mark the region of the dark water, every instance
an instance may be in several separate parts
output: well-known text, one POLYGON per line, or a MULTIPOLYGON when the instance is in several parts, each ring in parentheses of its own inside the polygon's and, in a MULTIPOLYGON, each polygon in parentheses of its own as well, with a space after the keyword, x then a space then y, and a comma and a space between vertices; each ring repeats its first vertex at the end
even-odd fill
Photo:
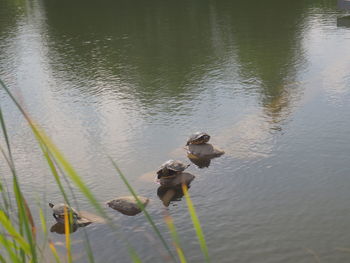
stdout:
MULTIPOLYGON (((345 12, 337 10, 336 1, 299 0, 233 1, 218 0, 184 1, 109 1, 74 0, 26 1, 0 0, 0 75, 34 118, 53 139, 101 202, 128 193, 105 155, 110 154, 119 164, 138 193, 151 199, 148 210, 168 238, 163 217, 165 210, 173 216, 189 262, 204 262, 184 200, 173 202, 166 210, 157 195, 158 186, 148 173, 155 170, 164 161, 171 158, 189 162, 182 148, 191 132, 204 130, 211 134, 213 143, 227 152, 224 156, 213 160, 208 168, 200 169, 193 164, 188 170, 197 176, 191 185, 190 192, 201 221, 213 262, 319 262, 349 262, 350 258, 350 190, 350 24, 345 12)), ((0 90, 0 98, 10 133, 22 186, 36 216, 39 202, 45 209, 49 224, 54 224, 47 202, 62 202, 62 197, 25 122, 4 93, 0 90)), ((142 215, 128 217, 105 208, 120 227, 119 235, 103 224, 93 224, 86 227, 97 262, 130 262, 123 238, 127 237, 145 262, 163 262, 163 249, 142 215)), ((83 231, 79 228, 72 236, 76 262, 86 262, 83 231)), ((50 237, 55 243, 60 253, 64 254, 64 237, 51 232, 50 237)), ((80 209, 95 212, 84 197, 75 190, 80 209)), ((0 172, 6 176, 8 172, 2 159, 0 172)))

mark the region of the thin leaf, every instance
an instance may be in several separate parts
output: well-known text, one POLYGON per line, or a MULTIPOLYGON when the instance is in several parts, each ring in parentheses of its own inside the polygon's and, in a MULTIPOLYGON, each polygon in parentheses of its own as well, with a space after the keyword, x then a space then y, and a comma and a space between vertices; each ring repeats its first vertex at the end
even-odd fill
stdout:
POLYGON ((56 263, 60 263, 60 260, 56 249, 52 241, 49 241, 49 246, 56 261, 56 263))
POLYGON ((0 262, 2 263, 6 263, 5 259, 0 253, 0 262))
POLYGON ((180 241, 177 233, 176 228, 173 222, 173 220, 171 216, 167 215, 164 219, 169 229, 175 246, 179 259, 181 263, 185 263, 187 262, 182 249, 180 245, 180 241))
MULTIPOLYGON (((22 226, 24 226, 25 233, 28 240, 31 252, 32 260, 34 263, 37 262, 36 248, 33 239, 33 234, 30 229, 28 222, 29 221, 28 214, 26 210, 26 203, 25 199, 22 194, 20 188, 18 181, 14 163, 13 160, 8 133, 7 132, 5 123, 3 118, 1 108, 0 111, 0 121, 3 133, 6 143, 8 150, 8 159, 2 150, 3 154, 5 158, 8 163, 12 173, 13 179, 13 186, 15 194, 18 209, 19 227, 19 231, 22 236, 22 226)), ((0 83, 4 88, 6 92, 10 92, 5 85, 0 78, 0 83)), ((25 257, 23 251, 21 251, 22 260, 25 262, 25 257)))
POLYGON ((47 228, 46 221, 42 208, 40 207, 39 215, 40 217, 42 228, 43 231, 46 237, 47 234, 47 228))
POLYGON ((35 242, 36 236, 36 229, 32 214, 28 205, 25 199, 23 197, 23 202, 26 214, 26 218, 27 218, 31 226, 32 234, 32 236, 35 242))
MULTIPOLYGON (((32 232, 29 226, 28 222, 29 220, 26 212, 24 203, 26 202, 21 192, 17 178, 17 177, 14 173, 13 178, 13 185, 17 204, 19 217, 19 224, 20 228, 23 224, 25 232, 30 248, 30 253, 33 262, 37 262, 37 258, 36 247, 33 239, 32 232)), ((21 232, 21 227, 20 229, 20 234, 21 232)))
POLYGON ((131 248, 127 249, 129 250, 129 253, 131 258, 134 263, 142 263, 141 259, 140 258, 137 254, 135 250, 131 248))
MULTIPOLYGON (((85 196, 89 201, 95 208, 98 213, 104 217, 113 229, 116 229, 112 221, 97 200, 93 195, 90 190, 83 182, 78 175, 74 169, 46 134, 41 130, 39 126, 34 123, 34 122, 25 111, 18 102, 4 83, 0 80, 0 84, 4 89, 13 102, 17 107, 24 117, 28 123, 40 146, 46 148, 48 154, 45 158, 48 160, 47 156, 52 157, 52 162, 56 163, 58 168, 63 170, 85 196)), ((128 241, 124 238, 122 239, 126 240, 128 249, 132 249, 128 241)), ((49 165, 52 170, 52 165, 51 167, 49 163, 49 165)), ((25 260, 23 257, 23 263, 25 260)), ((67 198, 67 203, 69 203, 67 198)), ((45 150, 44 153, 45 156, 45 150)))
POLYGON ((144 213, 146 218, 149 222, 154 230, 158 237, 161 241, 163 245, 166 249, 173 260, 176 261, 174 256, 158 228, 156 226, 154 222, 142 203, 139 199, 136 193, 129 183, 124 175, 115 162, 110 158, 111 161, 114 167, 117 171, 122 180, 127 187, 130 193, 132 194, 136 201, 139 207, 143 212, 144 213))
POLYGON ((187 203, 189 212, 198 238, 202 252, 203 252, 206 262, 210 262, 208 250, 207 248, 206 243, 203 232, 201 228, 200 222, 196 213, 194 206, 188 193, 188 190, 186 185, 184 184, 183 183, 182 188, 187 203))
POLYGON ((8 254, 12 262, 16 263, 17 262, 21 262, 17 255, 14 251, 16 251, 16 249, 15 245, 8 241, 5 237, 5 235, 0 234, 0 244, 2 244, 5 250, 8 254))
POLYGON ((64 207, 64 221, 65 231, 66 245, 67 255, 68 263, 72 263, 71 247, 70 242, 70 233, 71 221, 69 217, 69 214, 67 210, 67 207, 64 207))
POLYGON ((14 238, 25 252, 25 253, 30 254, 30 247, 29 245, 24 238, 24 237, 19 234, 15 228, 11 223, 3 211, 0 211, 0 222, 3 226, 6 231, 10 234, 12 238, 14 238))
POLYGON ((69 204, 69 200, 66 193, 65 192, 59 176, 56 168, 47 149, 48 148, 44 146, 46 145, 40 144, 41 149, 48 164, 52 174, 59 188, 61 193, 63 196, 66 203, 69 204))

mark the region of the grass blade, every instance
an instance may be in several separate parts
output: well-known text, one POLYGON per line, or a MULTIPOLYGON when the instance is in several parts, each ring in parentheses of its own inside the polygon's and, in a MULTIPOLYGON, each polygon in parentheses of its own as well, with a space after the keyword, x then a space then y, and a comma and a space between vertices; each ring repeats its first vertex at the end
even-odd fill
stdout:
POLYGON ((158 237, 161 241, 163 245, 166 249, 173 260, 174 261, 176 262, 175 258, 169 247, 166 242, 161 233, 157 227, 149 214, 145 208, 142 203, 137 196, 136 192, 134 190, 131 186, 122 172, 114 161, 110 158, 111 161, 114 167, 117 171, 122 180, 127 187, 129 191, 133 196, 137 202, 138 205, 145 215, 146 219, 148 220, 158 237))
POLYGON ((90 190, 81 179, 75 170, 49 138, 43 131, 39 130, 39 127, 36 125, 29 119, 33 131, 38 141, 46 146, 50 154, 54 157, 57 162, 64 170, 69 177, 75 184, 99 213, 101 215, 106 218, 109 218, 105 212, 102 207, 94 196, 90 190))
POLYGON ((3 211, 0 211, 0 222, 4 228, 10 235, 13 239, 14 238, 25 252, 25 253, 30 254, 30 247, 28 243, 26 241, 23 236, 19 234, 8 218, 3 211))
POLYGON ((70 230, 72 220, 71 222, 70 218, 72 213, 68 213, 67 208, 68 207, 64 207, 64 221, 65 233, 66 245, 67 255, 68 263, 72 263, 71 247, 70 242, 70 230))
POLYGON ((206 243, 203 232, 201 228, 200 222, 196 213, 194 206, 188 193, 188 189, 186 185, 184 184, 183 183, 182 188, 187 203, 189 212, 198 238, 202 252, 203 252, 206 262, 210 262, 210 260, 208 250, 206 244, 206 243))
MULTIPOLYGON (((13 160, 10 143, 9 138, 6 127, 3 117, 2 112, 0 106, 0 123, 6 143, 8 150, 8 159, 2 149, 1 150, 8 164, 12 174, 13 180, 13 186, 17 204, 18 210, 19 226, 20 235, 22 235, 22 226, 24 226, 25 233, 28 240, 31 252, 29 255, 32 257, 32 262, 37 262, 37 258, 36 247, 33 238, 33 229, 35 234, 35 228, 32 224, 32 228, 31 231, 28 222, 32 219, 30 211, 23 195, 22 195, 18 181, 14 163, 13 160)), ((0 83, 4 88, 8 93, 8 90, 4 83, 0 79, 0 83)), ((25 263, 25 256, 23 255, 23 251, 21 251, 22 259, 25 263)))
POLYGON ((17 251, 15 245, 8 241, 2 233, 0 235, 0 243, 8 254, 12 262, 16 263, 17 262, 21 262, 20 258, 18 256, 13 250, 17 251))
POLYGON ((56 249, 52 241, 49 241, 49 246, 56 261, 56 263, 60 263, 60 260, 56 249))
MULTIPOLYGON (((51 140, 30 117, 22 107, 4 83, 0 80, 0 84, 4 89, 7 94, 22 114, 28 123, 33 133, 41 148, 43 149, 44 155, 49 164, 51 170, 56 177, 56 182, 59 182, 57 178, 59 178, 56 170, 54 164, 56 164, 59 170, 63 171, 73 182, 85 196, 100 215, 105 218, 112 228, 115 229, 115 227, 110 219, 107 214, 99 203, 90 190, 84 183, 79 176, 75 170, 66 159, 51 140)), ((29 231, 29 228, 26 220, 21 220, 25 217, 21 216, 19 221, 24 222, 26 232, 29 240, 30 248, 34 248, 30 235, 28 235, 29 231)), ((16 188, 18 188, 15 192, 17 197, 23 197, 20 193, 17 178, 14 176, 16 180, 16 188)), ((20 215, 26 215, 23 211, 23 205, 20 198, 18 198, 20 207, 20 215)), ((67 204, 69 204, 67 196, 64 193, 63 187, 59 186, 61 191, 64 197, 67 204)), ((37 262, 35 250, 31 253, 36 257, 33 257, 33 262, 37 262)), ((132 249, 128 241, 126 240, 128 249, 132 249)), ((10 166, 13 170, 13 174, 15 174, 14 166, 10 166)), ((135 250, 133 254, 137 256, 135 250)), ((23 256, 23 263, 25 259, 23 256)), ((12 161, 12 156, 10 158, 12 161)), ((10 162, 11 164, 14 162, 10 162)))
POLYGON ((52 174, 53 175, 56 182, 64 199, 67 204, 69 204, 69 200, 66 193, 65 192, 62 184, 58 173, 53 161, 48 151, 47 147, 45 147, 45 145, 40 144, 41 149, 48 164, 52 174))
POLYGON ((2 263, 6 263, 5 259, 0 253, 0 262, 2 263))
POLYGON ((127 249, 129 250, 129 253, 131 258, 134 263, 142 263, 141 259, 140 258, 137 254, 135 250, 132 248, 127 249))
POLYGON ((26 219, 28 219, 29 224, 30 222, 31 227, 31 231, 34 242, 36 238, 36 229, 33 217, 29 207, 25 199, 23 197, 23 203, 25 210, 26 215, 26 219))
POLYGON ((182 249, 180 245, 180 241, 177 233, 176 228, 173 222, 173 220, 171 216, 167 215, 164 219, 169 229, 175 246, 179 259, 181 263, 187 263, 187 262, 182 249))
POLYGON ((42 208, 40 207, 39 215, 40 217, 42 228, 43 231, 45 236, 47 236, 47 228, 46 221, 42 208))
POLYGON ((14 173, 13 177, 14 191, 18 208, 20 232, 22 224, 24 227, 25 233, 27 237, 30 248, 30 252, 29 254, 32 258, 32 262, 37 262, 37 258, 36 247, 33 238, 33 233, 30 228, 28 223, 29 219, 25 209, 25 205, 26 201, 21 192, 17 178, 17 177, 14 173))

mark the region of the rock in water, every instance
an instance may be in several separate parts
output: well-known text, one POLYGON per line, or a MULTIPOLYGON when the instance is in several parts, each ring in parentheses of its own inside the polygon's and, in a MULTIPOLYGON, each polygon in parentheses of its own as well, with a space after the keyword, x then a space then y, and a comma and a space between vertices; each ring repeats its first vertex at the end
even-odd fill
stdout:
POLYGON ((223 153, 224 155, 224 151, 221 150, 214 147, 213 146, 212 144, 207 143, 205 144, 197 144, 199 145, 194 144, 190 144, 188 147, 188 153, 196 156, 200 158, 213 158, 221 156, 223 153))
POLYGON ((85 224, 89 222, 92 223, 99 223, 103 224, 106 223, 106 220, 103 218, 90 212, 84 211, 79 211, 79 214, 81 218, 76 222, 79 224, 85 224))
MULTIPOLYGON (((115 199, 108 201, 107 204, 110 207, 126 215, 133 216, 141 212, 142 211, 139 207, 136 200, 133 196, 122 196, 124 197, 119 197, 115 199)), ((145 208, 149 201, 149 199, 144 197, 138 196, 139 199, 145 208)))
POLYGON ((183 172, 173 177, 163 177, 159 179, 160 186, 172 188, 173 187, 179 187, 183 184, 188 185, 192 182, 191 181, 196 177, 192 174, 184 172, 183 172))

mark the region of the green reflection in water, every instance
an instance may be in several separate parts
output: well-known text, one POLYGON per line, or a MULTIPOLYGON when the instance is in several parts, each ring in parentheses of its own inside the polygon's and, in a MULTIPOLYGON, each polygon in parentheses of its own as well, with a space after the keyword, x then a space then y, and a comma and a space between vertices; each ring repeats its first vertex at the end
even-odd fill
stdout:
MULTIPOLYGON (((53 1, 45 2, 51 59, 53 67, 56 71, 65 72, 70 80, 73 71, 85 85, 78 85, 82 93, 99 94, 104 90, 118 94, 123 93, 151 108, 156 102, 163 104, 173 101, 186 104, 203 91, 206 77, 212 70, 218 70, 217 74, 221 75, 228 74, 217 69, 220 62, 230 60, 238 66, 242 84, 248 81, 251 87, 244 87, 249 90, 253 86, 261 97, 262 104, 272 113, 287 107, 290 93, 287 89, 295 80, 296 71, 304 63, 301 43, 301 35, 304 24, 304 16, 307 5, 307 1, 270 1, 182 1, 178 2, 164 1, 145 2, 141 1, 107 1, 103 2, 87 1, 53 1), (90 83, 99 80, 98 85, 90 83)), ((233 72, 236 68, 232 67, 228 69, 233 72)), ((211 86, 205 88, 215 88, 211 86)))

